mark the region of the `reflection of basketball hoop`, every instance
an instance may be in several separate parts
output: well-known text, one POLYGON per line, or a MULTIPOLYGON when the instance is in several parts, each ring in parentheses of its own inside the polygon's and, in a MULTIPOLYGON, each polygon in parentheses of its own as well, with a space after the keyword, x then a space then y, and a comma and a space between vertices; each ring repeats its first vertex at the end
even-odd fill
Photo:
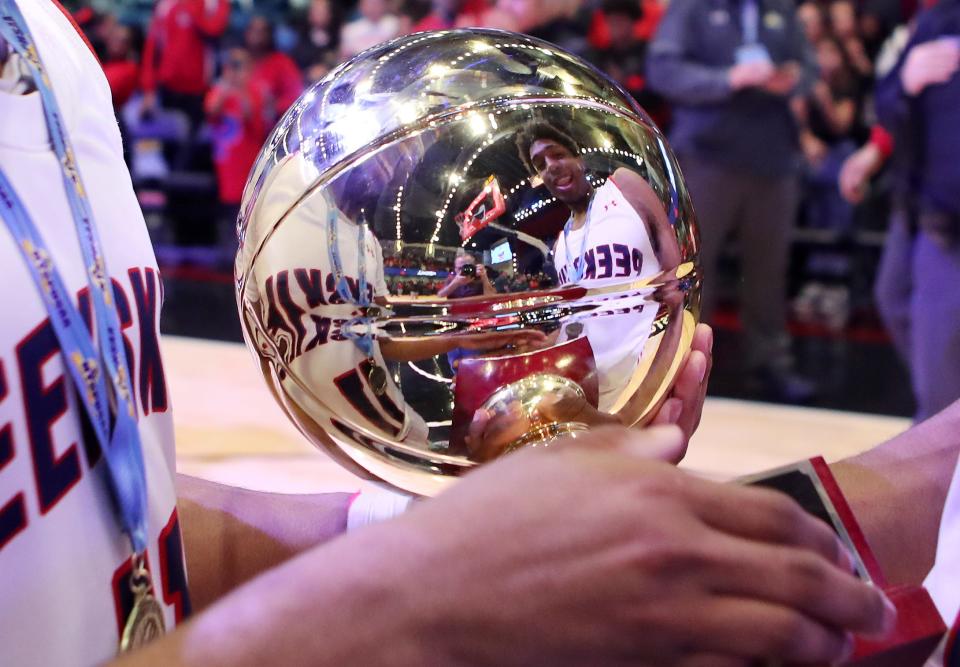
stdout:
POLYGON ((481 191, 464 211, 456 215, 454 219, 459 228, 461 241, 466 241, 504 213, 507 208, 496 177, 492 175, 487 178, 481 191))

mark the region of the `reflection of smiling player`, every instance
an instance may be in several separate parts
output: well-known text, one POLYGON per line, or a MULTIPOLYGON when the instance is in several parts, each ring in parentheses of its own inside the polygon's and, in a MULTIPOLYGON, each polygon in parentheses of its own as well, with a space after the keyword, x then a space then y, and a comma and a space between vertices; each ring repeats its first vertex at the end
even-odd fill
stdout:
POLYGON ((570 232, 561 236, 555 249, 558 271, 567 270, 560 282, 594 285, 593 281, 627 277, 633 278, 654 276, 664 267, 672 267, 679 263, 680 256, 675 234, 656 195, 642 177, 627 168, 618 168, 605 184, 596 189, 587 181, 585 164, 573 139, 561 130, 545 122, 533 122, 520 131, 516 140, 520 156, 530 173, 538 175, 552 195, 571 209, 570 232), (588 234, 584 257, 575 254, 584 239, 583 228, 597 228, 595 235, 588 234), (586 262, 583 280, 572 281, 576 267, 582 260, 586 262), (628 249, 626 255, 612 244, 625 245, 628 249), (572 247, 567 247, 567 237, 572 247))
MULTIPOLYGON (((641 176, 626 168, 618 168, 601 187, 594 189, 587 179, 585 164, 573 139, 559 128, 545 122, 533 122, 522 129, 515 140, 520 156, 530 173, 538 175, 552 195, 571 209, 571 215, 553 250, 560 284, 575 284, 585 287, 606 287, 642 279, 652 279, 666 269, 676 267, 680 261, 680 252, 674 231, 656 194, 641 176)), ((609 409, 632 375, 657 314, 656 305, 645 304, 639 312, 604 316, 583 321, 583 331, 589 338, 600 374, 600 409, 609 409)), ((559 338, 579 336, 578 324, 566 328, 559 338)))

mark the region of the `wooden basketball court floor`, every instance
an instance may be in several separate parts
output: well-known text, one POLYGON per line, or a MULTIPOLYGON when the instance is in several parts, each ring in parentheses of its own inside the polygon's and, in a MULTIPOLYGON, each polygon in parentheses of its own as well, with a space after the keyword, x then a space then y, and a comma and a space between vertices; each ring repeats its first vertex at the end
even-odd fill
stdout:
MULTIPOLYGON (((356 490, 365 485, 304 439, 276 405, 246 348, 242 344, 165 336, 162 343, 168 384, 172 398, 176 431, 178 470, 184 473, 257 490, 297 493, 356 490)), ((701 425, 681 466, 700 474, 720 480, 768 469, 819 454, 831 462, 858 453, 908 428, 908 419, 807 408, 801 408, 708 397, 701 425)))

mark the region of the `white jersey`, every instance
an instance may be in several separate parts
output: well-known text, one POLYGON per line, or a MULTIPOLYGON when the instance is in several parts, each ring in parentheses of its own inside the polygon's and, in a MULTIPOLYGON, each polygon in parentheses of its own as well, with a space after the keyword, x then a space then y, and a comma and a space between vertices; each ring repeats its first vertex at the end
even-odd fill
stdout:
MULTIPOLYGON (((344 334, 344 326, 362 314, 358 305, 361 271, 358 238, 362 227, 349 220, 332 202, 329 191, 314 192, 290 211, 276 229, 249 229, 242 253, 254 253, 262 232, 270 234, 256 258, 247 294, 256 304, 260 318, 280 357, 304 386, 288 375, 278 379, 290 397, 334 436, 353 438, 352 429, 357 426, 382 439, 426 446, 428 429, 422 418, 404 400, 399 388, 388 374, 386 390, 378 395, 368 380, 373 364, 385 370, 388 366, 375 342, 372 361, 355 341, 344 334), (327 233, 331 212, 336 218, 337 244, 342 272, 349 284, 350 300, 344 299, 337 289, 337 274, 331 260, 327 233)), ((252 217, 259 221, 276 221, 307 187, 312 174, 303 174, 300 158, 295 155, 277 164, 271 172, 270 197, 260 197, 252 217)), ((366 229, 362 245, 365 256, 362 268, 370 301, 388 296, 381 245, 370 230, 366 229)))
MULTIPOLYGON (((948 628, 954 627, 956 633, 956 625, 960 619, 960 461, 958 461, 941 518, 935 564, 924 583, 948 628)), ((929 664, 942 664, 942 654, 929 664)), ((954 650, 960 650, 960 644, 954 650)))
MULTIPOLYGON (((554 253, 559 282, 565 285, 575 284, 588 288, 609 287, 655 276, 662 270, 653 248, 647 225, 610 177, 595 193, 587 213, 587 222, 581 227, 559 236, 554 253), (584 277, 575 282, 575 268, 584 263, 584 277)), ((645 294, 630 297, 629 302, 612 300, 613 313, 600 308, 597 315, 583 321, 583 334, 587 336, 593 350, 599 377, 601 411, 610 409, 632 376, 656 318, 658 308, 656 303, 644 300, 645 294), (624 307, 634 308, 633 312, 618 312, 624 307)), ((561 333, 561 342, 566 339, 566 333, 561 333)))
MULTIPOLYGON (((63 364, 58 343, 34 282, 5 224, 0 226, 0 299, 4 312, 0 326, 0 640, 4 665, 88 665, 106 661, 116 655, 122 625, 131 606, 129 541, 121 531, 108 488, 106 464, 97 441, 82 428, 82 409, 63 364)), ((145 226, 122 156, 121 140, 113 114, 110 91, 98 63, 60 10, 50 1, 18 0, 51 78, 89 197, 111 275, 135 392, 148 483, 148 563, 169 629, 190 610, 172 477, 175 469, 172 418, 158 342, 162 287, 145 226)), ((20 96, 0 92, 0 165, 44 238, 69 291, 77 296, 81 314, 89 316, 90 307, 80 250, 57 159, 49 145, 39 94, 20 96)))

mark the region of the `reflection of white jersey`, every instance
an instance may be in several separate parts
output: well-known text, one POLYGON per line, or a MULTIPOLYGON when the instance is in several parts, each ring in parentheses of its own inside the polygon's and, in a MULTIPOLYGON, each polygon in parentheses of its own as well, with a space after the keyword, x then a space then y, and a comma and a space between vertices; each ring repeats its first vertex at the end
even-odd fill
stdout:
MULTIPOLYGON (((328 191, 319 191, 312 194, 292 210, 266 241, 255 263, 251 281, 259 300, 260 319, 277 346, 277 354, 310 390, 310 396, 289 376, 280 379, 288 394, 299 402, 301 407, 317 419, 317 405, 334 419, 322 422, 325 428, 345 432, 343 426, 359 426, 386 439, 421 444, 426 442, 426 427, 421 417, 407 406, 397 385, 388 377, 386 391, 379 396, 370 384, 371 362, 354 340, 344 335, 344 328, 352 318, 360 316, 359 300, 360 270, 358 238, 361 228, 332 206, 328 191), (328 248, 328 228, 331 211, 336 215, 337 243, 341 267, 349 285, 350 299, 346 300, 337 292, 337 279, 328 248)), ((369 229, 363 243, 367 298, 387 297, 381 246, 369 229)), ((292 174, 291 187, 299 187, 299 159, 294 157, 276 166, 271 177, 282 178, 292 174)), ((378 346, 374 345, 373 365, 387 369, 378 346)), ((269 212, 258 208, 255 215, 269 212)), ((275 193, 281 190, 274 184, 271 188, 275 193)), ((248 235, 247 244, 256 241, 248 235)))
MULTIPOLYGON (((614 286, 657 275, 662 269, 654 252, 647 226, 610 177, 595 193, 588 210, 586 224, 559 237, 553 254, 560 284, 574 284, 576 266, 584 265, 583 277, 575 284, 589 288, 614 286)), ((611 300, 611 309, 600 308, 595 316, 582 321, 583 329, 593 349, 600 379, 600 410, 609 408, 632 376, 657 314, 657 303, 643 301, 644 294, 633 294, 628 301, 611 300), (633 312, 611 312, 625 307, 633 308, 633 312)))
MULTIPOLYGON (((0 330, 0 660, 6 666, 102 664, 116 656, 122 626, 133 602, 129 587, 130 545, 121 530, 108 486, 106 463, 98 443, 82 426, 82 409, 65 366, 46 310, 21 255, 5 225, 0 222, 0 302, 3 308, 0 330)), ((175 468, 172 417, 159 346, 159 317, 163 289, 143 219, 123 160, 121 138, 114 118, 109 87, 98 63, 54 3, 18 0, 47 69, 89 198, 113 282, 122 335, 127 350, 147 477, 148 505, 148 565, 169 630, 189 609, 173 478, 175 468)), ((86 273, 56 157, 50 146, 38 93, 22 96, 0 92, 0 165, 37 226, 70 293, 76 296, 82 316, 90 315, 86 273)))

